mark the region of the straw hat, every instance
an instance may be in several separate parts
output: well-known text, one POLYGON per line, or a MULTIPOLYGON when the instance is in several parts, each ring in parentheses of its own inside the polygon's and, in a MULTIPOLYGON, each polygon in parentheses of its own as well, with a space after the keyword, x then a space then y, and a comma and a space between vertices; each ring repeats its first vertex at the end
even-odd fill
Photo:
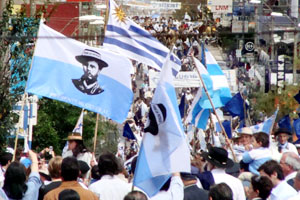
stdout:
POLYGON ((253 130, 252 132, 251 128, 247 127, 244 127, 239 130, 239 134, 253 135, 253 130))
POLYGON ((68 141, 73 140, 82 140, 82 138, 81 134, 76 132, 73 132, 69 134, 67 139, 68 141))

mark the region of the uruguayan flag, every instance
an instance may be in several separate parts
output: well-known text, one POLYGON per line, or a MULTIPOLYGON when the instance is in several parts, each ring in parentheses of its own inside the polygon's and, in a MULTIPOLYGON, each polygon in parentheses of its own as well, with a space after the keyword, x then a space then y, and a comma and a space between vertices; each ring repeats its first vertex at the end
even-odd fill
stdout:
MULTIPOLYGON (((155 68, 160 71, 163 65, 163 63, 167 55, 168 55, 169 49, 162 44, 155 38, 146 30, 127 17, 123 10, 112 0, 110 0, 109 7, 109 17, 106 29, 104 41, 103 46, 110 49, 118 52, 132 59, 150 66, 155 68)), ((173 53, 171 57, 172 63, 172 71, 175 76, 181 68, 181 62, 173 53)))
POLYGON ((101 114, 106 117, 121 123, 126 119, 129 110, 133 99, 133 93, 131 87, 131 80, 130 73, 132 65, 129 59, 119 54, 97 48, 91 47, 73 39, 68 38, 44 24, 41 23, 38 34, 38 38, 35 49, 32 65, 28 79, 26 92, 66 102, 85 109, 101 114))
POLYGON ((185 137, 178 107, 175 89, 173 85, 173 78, 169 58, 166 58, 167 60, 162 70, 160 80, 155 91, 155 93, 151 103, 148 119, 140 150, 134 177, 134 185, 146 192, 149 197, 154 196, 171 176, 172 172, 190 172, 190 152, 185 137))
MULTIPOLYGON (((278 108, 273 115, 265 120, 264 122, 251 126, 250 127, 253 132, 254 133, 263 132, 269 134, 271 133, 273 126, 277 116, 278 110, 278 108)), ((239 130, 238 131, 239 133, 239 130)))
POLYGON ((223 72, 222 70, 211 53, 211 52, 206 49, 205 50, 206 62, 207 70, 213 82, 213 90, 215 91, 219 90, 219 94, 221 101, 223 105, 224 106, 232 97, 228 83, 226 77, 223 72))

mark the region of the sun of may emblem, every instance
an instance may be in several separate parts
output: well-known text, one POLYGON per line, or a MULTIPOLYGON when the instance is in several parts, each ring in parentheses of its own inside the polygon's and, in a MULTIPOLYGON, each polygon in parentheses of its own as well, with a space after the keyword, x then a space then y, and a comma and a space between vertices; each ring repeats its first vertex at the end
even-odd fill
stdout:
POLYGON ((115 14, 118 19, 118 21, 120 21, 124 23, 125 23, 126 17, 126 15, 121 8, 122 7, 116 7, 115 10, 114 16, 115 14))

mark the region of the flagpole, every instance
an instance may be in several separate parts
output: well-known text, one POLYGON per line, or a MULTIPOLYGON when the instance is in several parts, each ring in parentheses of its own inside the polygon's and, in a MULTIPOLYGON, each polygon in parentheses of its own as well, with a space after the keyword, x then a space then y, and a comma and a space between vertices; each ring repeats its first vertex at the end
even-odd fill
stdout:
MULTIPOLYGON (((229 139, 223 126, 219 117, 217 113, 214 105, 208 92, 205 84, 203 80, 199 69, 198 68, 197 66, 196 69, 198 73, 199 77, 203 87, 208 98, 212 107, 214 114, 215 114, 218 121, 222 130, 222 132, 227 141, 229 140, 229 139)), ((234 161, 237 162, 237 159, 235 154, 233 150, 231 145, 228 145, 232 153, 234 161)), ((195 59, 193 55, 192 57, 193 61, 196 66, 196 64, 195 59)))
POLYGON ((95 154, 97 139, 97 135, 98 127, 99 115, 97 112, 96 122, 94 134, 94 142, 93 151, 95 154))
MULTIPOLYGON (((21 123, 22 118, 19 116, 18 128, 17 129, 15 137, 14 152, 12 161, 15 161, 16 156, 16 152, 18 141, 18 137, 21 127, 20 129, 21 123)), ((22 103, 20 111, 20 115, 22 111, 23 112, 25 101, 27 97, 27 93, 24 93, 23 96, 22 103)), ((24 113, 23 114, 24 116, 24 113)), ((25 146, 24 147, 25 149, 25 146)))

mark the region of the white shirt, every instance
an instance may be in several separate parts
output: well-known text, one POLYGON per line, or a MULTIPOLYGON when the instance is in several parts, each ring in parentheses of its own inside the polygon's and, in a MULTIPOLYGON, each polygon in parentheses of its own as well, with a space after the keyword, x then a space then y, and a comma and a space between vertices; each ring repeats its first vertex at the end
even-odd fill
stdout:
POLYGON ((283 153, 288 152, 292 152, 296 153, 297 156, 298 154, 298 153, 297 149, 294 144, 290 143, 288 143, 286 147, 282 149, 282 151, 283 152, 279 153, 278 148, 278 142, 272 142, 270 146, 270 148, 272 155, 272 159, 273 159, 279 162, 283 153))
POLYGON ((296 195, 298 195, 297 194, 296 190, 292 187, 285 181, 281 181, 277 186, 272 189, 270 197, 270 200, 285 200, 296 195))
POLYGON ((224 183, 226 183, 231 189, 233 193, 233 200, 245 200, 246 198, 243 186, 241 181, 233 176, 226 174, 225 169, 213 169, 211 172, 213 176, 215 184, 224 183))
POLYGON ((300 191, 298 191, 298 194, 288 199, 289 200, 299 200, 300 198, 300 191))
POLYGON ((296 171, 294 172, 293 172, 289 174, 285 177, 285 181, 289 181, 287 180, 294 179, 296 177, 297 173, 296 171))
POLYGON ((184 198, 184 186, 182 181, 180 177, 178 176, 173 176, 171 179, 170 187, 169 187, 168 191, 161 191, 151 198, 149 199, 152 200, 183 200, 184 198))
POLYGON ((88 189, 95 193, 101 200, 122 200, 131 190, 130 184, 127 183, 116 176, 117 175, 112 176, 108 175, 105 175, 101 177, 101 179, 92 184, 88 187, 88 189))

